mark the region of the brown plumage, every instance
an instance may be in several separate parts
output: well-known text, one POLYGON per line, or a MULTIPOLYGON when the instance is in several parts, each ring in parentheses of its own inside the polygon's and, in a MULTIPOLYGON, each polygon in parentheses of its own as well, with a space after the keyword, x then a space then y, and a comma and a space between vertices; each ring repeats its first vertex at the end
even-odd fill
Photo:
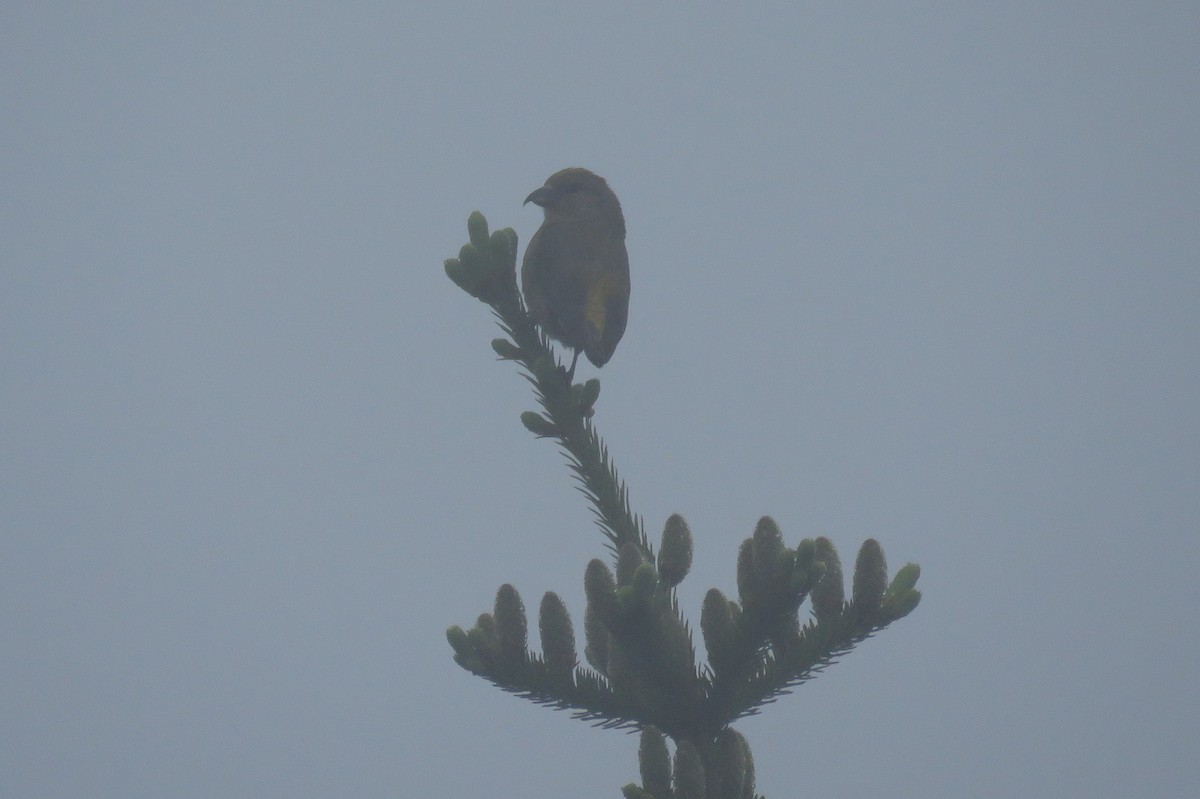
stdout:
POLYGON ((575 351, 568 377, 572 378, 580 350, 598 368, 609 361, 626 328, 630 287, 628 259, 625 243, 625 225, 619 201, 603 179, 584 168, 568 168, 551 175, 543 186, 525 198, 544 209, 544 222, 529 242, 522 265, 522 287, 528 311, 545 333, 575 351))

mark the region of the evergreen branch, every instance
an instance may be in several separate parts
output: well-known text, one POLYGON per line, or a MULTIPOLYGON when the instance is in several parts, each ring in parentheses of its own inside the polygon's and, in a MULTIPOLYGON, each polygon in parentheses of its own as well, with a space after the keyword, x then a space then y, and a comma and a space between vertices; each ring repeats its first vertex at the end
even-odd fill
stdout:
POLYGON ((607 539, 607 546, 615 556, 628 541, 637 546, 647 560, 653 561, 654 553, 645 534, 642 519, 631 511, 626 488, 590 420, 600 384, 595 378, 579 386, 570 384, 547 339, 528 314, 516 283, 516 233, 507 227, 488 235, 486 220, 476 211, 467 221, 471 242, 463 247, 458 258, 446 261, 446 272, 459 286, 490 306, 507 339, 493 340, 493 349, 504 359, 518 361, 544 413, 527 412, 521 416, 526 427, 539 436, 555 438, 593 511, 596 522, 607 539))
POLYGON ((708 706, 705 717, 708 728, 716 731, 744 716, 756 714, 759 708, 808 680, 862 641, 913 610, 921 598, 915 587, 920 569, 911 563, 900 570, 888 585, 884 552, 872 538, 861 546, 855 565, 852 600, 845 602, 840 561, 829 539, 804 540, 794 551, 784 547, 776 524, 766 516, 739 550, 738 580, 742 603, 731 603, 715 588, 706 596, 701 620, 710 659, 708 706), (798 607, 811 594, 815 620, 799 628, 798 607))
POLYGON ((544 661, 532 653, 525 662, 518 667, 492 668, 485 671, 469 670, 505 691, 547 707, 568 711, 573 718, 591 722, 596 726, 612 729, 639 729, 650 722, 641 708, 632 706, 610 687, 606 680, 588 669, 576 668, 573 680, 565 681, 555 678, 546 670, 544 661))
POLYGON ((482 614, 468 632, 456 626, 446 631, 457 664, 506 691, 605 728, 642 728, 642 786, 626 785, 625 796, 654 799, 664 796, 754 799, 754 767, 747 742, 728 725, 752 714, 814 676, 867 638, 913 610, 920 601, 918 566, 909 563, 889 582, 880 544, 869 538, 858 551, 850 600, 845 597, 840 560, 828 538, 806 539, 790 550, 774 520, 764 516, 739 550, 737 561, 738 602, 713 589, 705 596, 700 625, 708 653, 708 664, 698 668, 691 629, 679 610, 676 588, 692 566, 692 536, 681 516, 668 518, 657 558, 591 418, 600 387, 597 379, 573 386, 545 336, 529 316, 516 283, 516 235, 510 228, 488 233, 486 221, 477 211, 468 220, 471 242, 446 263, 446 273, 462 288, 490 306, 506 338, 492 340, 493 349, 503 359, 517 361, 542 410, 522 414, 523 425, 538 436, 555 439, 614 557, 615 574, 600 560, 591 561, 585 573, 585 656, 592 670, 578 665, 573 628, 563 601, 551 592, 543 597, 539 620, 543 653, 528 651, 525 607, 511 584, 499 588, 493 613, 482 614), (799 607, 810 598, 814 619, 800 627, 799 607), (675 764, 668 763, 663 733, 676 741, 675 764))
POLYGON ((835 617, 807 623, 790 646, 782 651, 771 649, 761 658, 759 670, 747 679, 731 685, 732 690, 720 707, 713 707, 715 717, 727 724, 740 718, 757 714, 764 705, 774 702, 779 696, 789 693, 799 684, 811 679, 850 651, 859 643, 888 625, 887 621, 875 624, 862 624, 852 606, 848 606, 845 612, 835 617))

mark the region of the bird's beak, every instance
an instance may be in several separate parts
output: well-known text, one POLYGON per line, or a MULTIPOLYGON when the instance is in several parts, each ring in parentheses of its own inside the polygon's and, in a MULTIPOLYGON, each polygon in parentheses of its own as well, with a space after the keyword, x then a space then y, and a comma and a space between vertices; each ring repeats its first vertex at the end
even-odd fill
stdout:
POLYGON ((544 208, 550 196, 551 191, 548 187, 544 186, 528 195, 523 204, 527 204, 531 202, 544 208))

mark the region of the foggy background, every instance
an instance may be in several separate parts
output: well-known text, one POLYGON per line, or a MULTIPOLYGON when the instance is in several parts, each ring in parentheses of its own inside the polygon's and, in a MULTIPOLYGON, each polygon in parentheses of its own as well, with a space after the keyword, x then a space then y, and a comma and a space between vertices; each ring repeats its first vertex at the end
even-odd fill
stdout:
POLYGON ((595 421, 655 542, 669 513, 683 513, 696 537, 696 563, 679 596, 694 629, 709 586, 734 594, 735 551, 764 513, 778 520, 788 544, 826 534, 850 565, 863 538, 878 537, 894 569, 920 562, 920 608, 739 728, 749 739, 766 796, 1186 796, 1200 787, 1196 562, 1200 553, 1200 12, 1192 4, 821 4, 678 10, 638 4, 407 7, 403 5, 46 3, 0 8, 0 795, 11 797, 614 796, 636 777, 636 737, 595 728, 501 692, 455 666, 443 631, 489 610, 498 585, 512 581, 533 611, 545 589, 564 596, 582 642, 583 566, 604 544, 555 447, 525 432, 517 416, 536 404, 513 364, 495 361, 491 312, 447 280, 441 264, 465 243, 472 209, 527 241, 542 217, 520 201, 558 168, 583 165, 606 177, 625 207, 633 285, 629 328, 610 365, 577 373, 603 382, 595 421))

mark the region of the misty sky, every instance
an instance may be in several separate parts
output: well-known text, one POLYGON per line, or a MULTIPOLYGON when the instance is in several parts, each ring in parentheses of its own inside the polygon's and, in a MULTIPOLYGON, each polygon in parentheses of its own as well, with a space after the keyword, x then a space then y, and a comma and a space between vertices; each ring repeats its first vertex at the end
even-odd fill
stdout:
POLYGON ((584 165, 607 178, 625 208, 633 288, 628 330, 609 365, 577 372, 602 379, 595 421, 654 540, 673 511, 689 520, 697 555, 679 598, 695 629, 708 587, 735 594, 735 551, 764 513, 778 520, 788 543, 825 534, 849 563, 863 538, 878 538, 892 567, 921 563, 921 608, 738 728, 753 746, 760 793, 782 796, 1183 797, 1200 792, 1200 622, 1200 9, 1191 4, 771 4, 743 7, 513 5, 43 3, 7 3, 0 11, 0 795, 7 797, 613 797, 636 776, 636 736, 592 727, 503 693, 454 665, 444 629, 470 625, 509 581, 533 609, 546 589, 561 593, 582 632, 584 566, 604 544, 554 445, 529 435, 518 419, 535 401, 513 365, 494 359, 492 314, 445 278, 442 263, 464 244, 471 210, 529 240, 541 212, 520 202, 558 168, 584 165))

